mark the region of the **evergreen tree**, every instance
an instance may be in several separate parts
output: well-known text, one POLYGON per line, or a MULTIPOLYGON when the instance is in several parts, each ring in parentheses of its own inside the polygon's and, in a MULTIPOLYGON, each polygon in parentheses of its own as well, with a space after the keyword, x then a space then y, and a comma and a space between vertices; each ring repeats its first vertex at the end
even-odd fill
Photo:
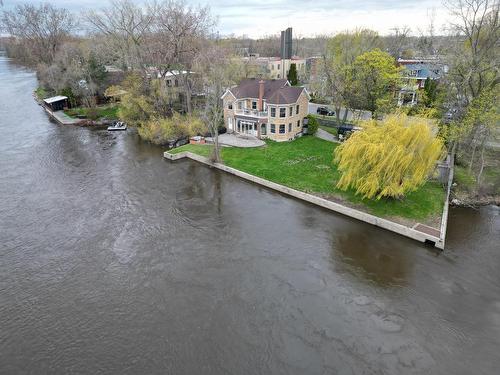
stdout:
POLYGON ((287 77, 288 80, 292 86, 296 86, 298 83, 298 76, 296 66, 296 64, 292 63, 290 66, 290 68, 287 77))
POLYGON ((435 101, 437 96, 437 82, 427 77, 426 82, 425 80, 424 86, 425 98, 424 103, 426 107, 431 107, 435 101))

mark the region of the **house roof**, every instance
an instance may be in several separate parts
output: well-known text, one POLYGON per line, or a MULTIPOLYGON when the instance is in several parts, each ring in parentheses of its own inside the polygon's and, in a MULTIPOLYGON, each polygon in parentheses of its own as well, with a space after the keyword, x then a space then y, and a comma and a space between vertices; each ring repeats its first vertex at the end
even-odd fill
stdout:
POLYGON ((298 87, 286 86, 280 88, 273 93, 267 100, 267 104, 282 104, 295 103, 298 99, 304 89, 303 87, 298 87))
POLYGON ((42 100, 46 103, 49 104, 60 101, 68 99, 66 96, 53 96, 55 97, 50 97, 42 100))
POLYGON ((415 63, 413 64, 405 64, 404 66, 406 71, 416 71, 416 77, 425 79, 427 78, 436 79, 440 78, 440 74, 441 70, 440 67, 432 64, 424 63, 415 63))
MULTIPOLYGON (((303 87, 291 87, 286 79, 274 79, 272 80, 264 80, 264 92, 263 99, 269 104, 288 104, 296 102, 304 89, 303 87)), ((253 79, 245 79, 237 86, 230 88, 226 93, 231 93, 236 99, 251 98, 259 99, 259 85, 260 79, 251 78, 253 79)))
MULTIPOLYGON (((240 84, 230 89, 231 93, 238 99, 247 98, 259 98, 259 85, 260 79, 253 78, 249 79, 241 80, 240 84)), ((264 80, 264 94, 263 98, 267 99, 277 90, 286 85, 288 85, 288 81, 285 79, 278 79, 274 80, 264 80)))

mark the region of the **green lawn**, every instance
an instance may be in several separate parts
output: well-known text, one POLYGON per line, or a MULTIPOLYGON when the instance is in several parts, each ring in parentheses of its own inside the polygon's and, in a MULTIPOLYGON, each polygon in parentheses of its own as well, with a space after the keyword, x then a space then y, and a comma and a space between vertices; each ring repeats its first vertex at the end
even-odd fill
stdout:
POLYGON ((172 154, 176 154, 184 151, 188 151, 202 156, 209 157, 213 149, 213 146, 211 145, 206 144, 202 145, 196 144, 187 144, 180 147, 174 148, 168 151, 168 152, 172 154))
POLYGON ((46 98, 47 98, 48 94, 46 90, 42 87, 38 87, 35 91, 35 93, 38 98, 38 99, 42 100, 46 98))
POLYGON ((474 176, 473 175, 469 173, 468 168, 462 166, 456 165, 454 171, 454 180, 457 184, 457 186, 460 190, 471 191, 474 189, 476 181, 474 176))
POLYGON ((69 109, 64 111, 67 115, 71 117, 84 116, 89 118, 93 117, 97 119, 101 118, 116 119, 118 118, 118 112, 119 106, 115 104, 109 104, 111 105, 100 106, 95 108, 95 109, 80 107, 69 109), (92 114, 93 109, 96 112, 92 114))
MULTIPOLYGON (((415 220, 423 220, 441 215, 444 198, 444 191, 440 184, 432 182, 428 182, 418 190, 407 195, 404 200, 387 199, 375 200, 361 199, 353 190, 345 191, 338 190, 335 186, 340 176, 333 161, 333 151, 338 145, 315 137, 305 136, 291 142, 278 142, 268 141, 266 146, 257 148, 236 148, 232 147, 222 148, 222 159, 226 165, 243 171, 305 192, 314 193, 327 197, 344 199, 376 215, 386 217, 399 217, 415 220)), ((175 153, 187 150, 204 156, 208 155, 211 150, 209 146, 195 145, 185 145, 170 152, 175 153)))

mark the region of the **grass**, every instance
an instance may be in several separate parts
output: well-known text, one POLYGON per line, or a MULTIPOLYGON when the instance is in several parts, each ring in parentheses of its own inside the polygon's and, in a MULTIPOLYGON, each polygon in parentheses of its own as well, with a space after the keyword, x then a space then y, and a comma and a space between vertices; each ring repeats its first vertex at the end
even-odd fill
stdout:
POLYGON ((171 154, 176 154, 181 152, 188 151, 205 157, 209 157, 213 149, 213 145, 203 144, 205 145, 197 144, 187 144, 180 147, 174 148, 168 151, 171 154))
POLYGON ((475 177, 471 174, 469 172, 467 167, 456 165, 454 171, 454 182, 456 182, 458 188, 459 186, 460 190, 471 191, 474 189, 476 182, 475 177))
MULTIPOLYGON (((339 173, 333 161, 333 153, 338 144, 322 140, 316 137, 306 136, 291 142, 279 142, 268 141, 266 146, 257 148, 238 148, 232 147, 222 148, 222 159, 226 165, 262 178, 302 191, 323 196, 327 198, 337 198, 348 202, 375 215, 385 217, 398 217, 415 220, 424 220, 441 214, 444 198, 444 191, 439 183, 428 182, 417 190, 408 194, 403 200, 389 199, 374 200, 370 199, 363 199, 352 190, 342 191, 335 186, 340 177, 339 173)), ((211 149, 202 145, 186 145, 169 152, 175 153, 183 151, 189 151, 205 156, 209 155, 211 149)))
POLYGON ((101 118, 116 119, 118 118, 118 112, 119 106, 115 104, 108 104, 110 105, 99 106, 94 109, 82 107, 73 108, 64 111, 67 115, 71 117, 84 116, 88 118, 92 118, 93 117, 97 119, 101 118), (96 112, 92 113, 93 109, 96 112))
POLYGON ((48 94, 46 90, 42 87, 38 87, 35 91, 35 93, 38 98, 38 99, 42 100, 48 97, 48 94))
POLYGON ((337 128, 330 127, 328 126, 320 125, 319 128, 320 128, 335 136, 339 135, 338 134, 338 132, 337 128))

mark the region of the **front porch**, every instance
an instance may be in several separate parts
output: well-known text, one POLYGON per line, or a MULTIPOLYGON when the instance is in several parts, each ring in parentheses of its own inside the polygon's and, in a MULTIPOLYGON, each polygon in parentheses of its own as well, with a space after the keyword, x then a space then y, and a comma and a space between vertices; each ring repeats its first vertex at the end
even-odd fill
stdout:
POLYGON ((261 139, 262 138, 266 138, 268 133, 267 124, 267 118, 259 118, 247 116, 235 116, 235 126, 232 130, 236 133, 242 135, 254 137, 261 139))

